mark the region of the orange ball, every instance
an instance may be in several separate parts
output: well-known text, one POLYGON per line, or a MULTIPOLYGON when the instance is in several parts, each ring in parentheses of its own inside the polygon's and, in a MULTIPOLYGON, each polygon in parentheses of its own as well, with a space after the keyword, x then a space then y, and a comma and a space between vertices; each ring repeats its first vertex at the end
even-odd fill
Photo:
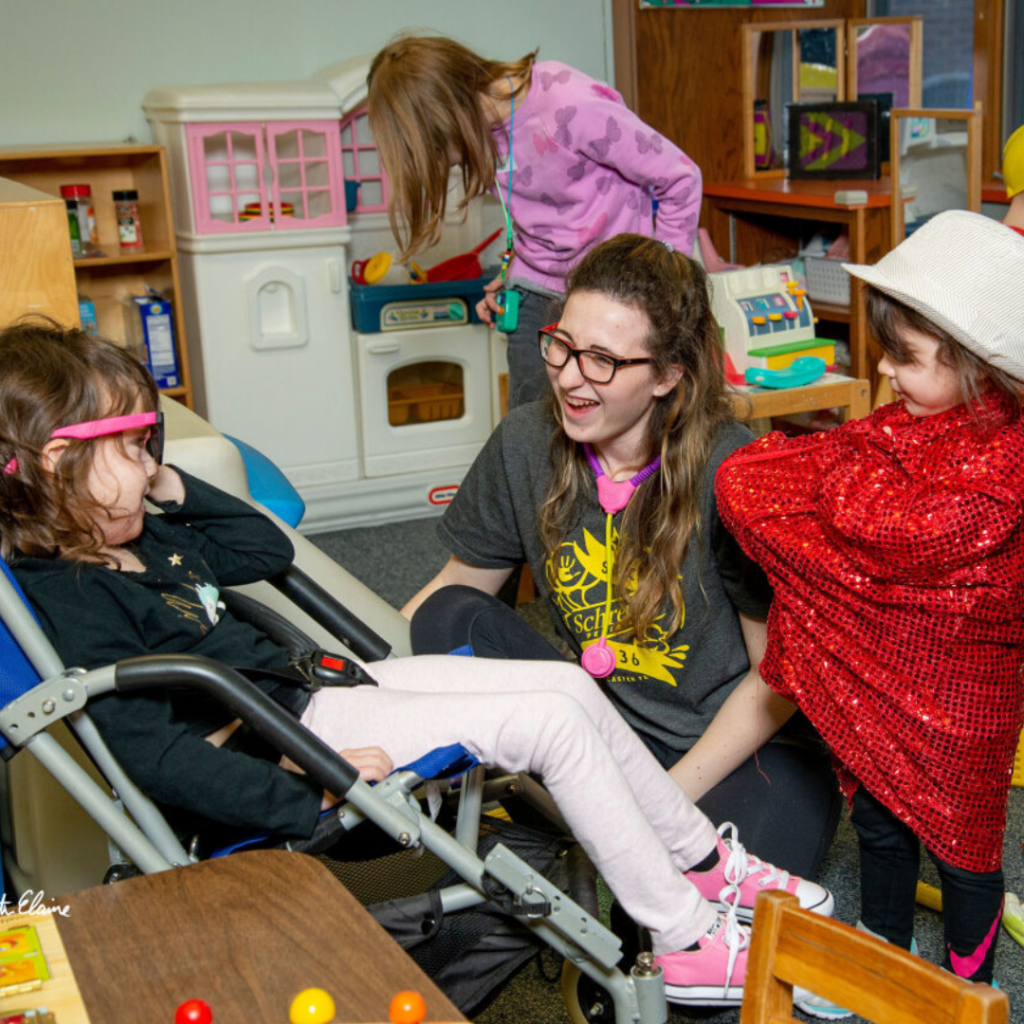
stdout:
POLYGON ((389 1009, 389 1017, 392 1024, 421 1024, 426 1015, 426 1008, 424 999, 417 991, 401 991, 392 998, 389 1009))

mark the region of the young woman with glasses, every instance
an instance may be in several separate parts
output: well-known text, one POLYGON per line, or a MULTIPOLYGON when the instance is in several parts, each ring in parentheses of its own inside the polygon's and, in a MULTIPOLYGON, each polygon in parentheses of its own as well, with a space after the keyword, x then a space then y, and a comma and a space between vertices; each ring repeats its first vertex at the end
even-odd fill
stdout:
POLYGON ((662 242, 626 233, 595 247, 571 272, 562 318, 539 331, 538 345, 551 384, 551 398, 512 410, 489 439, 439 525, 439 537, 453 554, 442 570, 403 610, 411 619, 414 650, 432 654, 469 644, 477 656, 555 659, 563 655, 494 596, 518 564, 529 562, 559 633, 671 775, 713 820, 735 822, 750 846, 776 865, 805 876, 816 875, 835 828, 840 805, 824 746, 790 704, 769 692, 756 671, 764 649, 770 590, 761 572, 743 555, 718 518, 713 487, 716 469, 728 454, 751 440, 750 431, 736 422, 721 370, 721 344, 702 267, 662 242))

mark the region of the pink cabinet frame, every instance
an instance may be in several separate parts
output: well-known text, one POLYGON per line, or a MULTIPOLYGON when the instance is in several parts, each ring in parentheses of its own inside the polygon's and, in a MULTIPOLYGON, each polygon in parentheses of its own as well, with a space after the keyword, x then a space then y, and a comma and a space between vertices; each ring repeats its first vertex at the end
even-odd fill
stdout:
POLYGON ((348 113, 340 122, 341 151, 343 155, 343 172, 346 178, 363 183, 374 183, 380 190, 380 202, 365 202, 364 197, 365 190, 361 188, 354 212, 363 213, 386 211, 390 200, 389 181, 380 162, 377 146, 369 130, 366 104, 348 113), (360 156, 371 152, 374 154, 372 161, 360 156))
POLYGON ((346 217, 339 124, 336 120, 307 120, 286 122, 225 122, 186 125, 195 227, 200 234, 285 230, 345 226, 346 217), (208 140, 223 136, 223 150, 210 157, 207 147, 208 140), (262 212, 246 217, 240 216, 247 203, 258 203, 262 212), (274 216, 285 202, 293 204, 294 216, 274 216))

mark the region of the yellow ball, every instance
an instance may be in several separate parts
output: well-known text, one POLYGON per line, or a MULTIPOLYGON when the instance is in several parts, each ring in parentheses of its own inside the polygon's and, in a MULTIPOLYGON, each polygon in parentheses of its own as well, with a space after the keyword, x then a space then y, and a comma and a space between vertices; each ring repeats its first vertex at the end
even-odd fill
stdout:
POLYGON ((290 1024, 330 1024, 335 1018, 336 1010, 333 998, 325 990, 318 988, 310 988, 302 991, 294 998, 290 1006, 289 1017, 290 1024))

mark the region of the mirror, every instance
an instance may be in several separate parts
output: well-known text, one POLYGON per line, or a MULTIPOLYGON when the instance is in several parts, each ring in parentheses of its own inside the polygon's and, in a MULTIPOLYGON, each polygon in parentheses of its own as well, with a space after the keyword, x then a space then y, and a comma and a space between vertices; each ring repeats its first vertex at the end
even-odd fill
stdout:
POLYGON ((851 19, 848 24, 849 32, 848 95, 850 99, 858 99, 865 93, 891 94, 890 107, 909 108, 922 106, 922 52, 923 30, 921 17, 903 18, 851 19))
POLYGON ((889 121, 891 108, 918 108, 922 105, 923 20, 919 17, 893 17, 870 19, 852 19, 847 22, 849 54, 847 69, 847 93, 850 100, 874 100, 878 106, 880 160, 889 161, 889 121))
POLYGON ((981 106, 979 102, 973 110, 937 112, 922 108, 892 110, 891 131, 892 187, 892 244, 893 248, 934 214, 949 209, 981 210, 981 106))
POLYGON ((742 26, 743 53, 744 149, 744 168, 746 177, 782 177, 786 169, 787 129, 786 105, 793 102, 818 102, 843 100, 846 96, 845 40, 844 22, 832 21, 746 24, 742 26))

